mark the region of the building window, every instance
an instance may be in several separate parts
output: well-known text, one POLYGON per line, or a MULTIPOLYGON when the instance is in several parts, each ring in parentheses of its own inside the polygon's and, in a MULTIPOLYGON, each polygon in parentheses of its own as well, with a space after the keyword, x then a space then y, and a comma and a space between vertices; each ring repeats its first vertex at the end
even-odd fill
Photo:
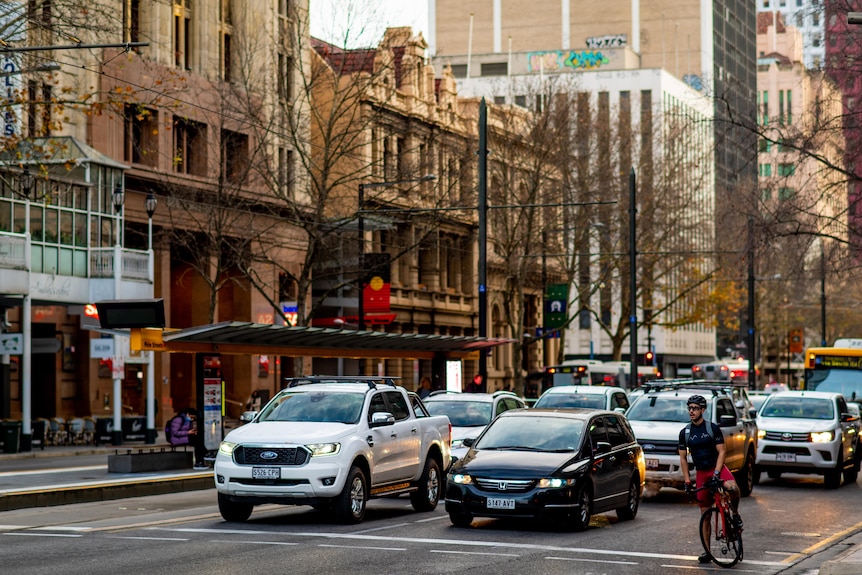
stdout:
POLYGON ((765 138, 760 138, 758 144, 758 152, 770 152, 772 148, 772 141, 765 138))
POLYGON ((778 189, 778 200, 788 200, 792 199, 795 195, 795 188, 789 187, 782 187, 778 189))
POLYGON ((784 90, 779 90, 778 94, 779 96, 779 124, 784 124, 785 118, 785 94, 784 90))
POLYGON ((227 130, 222 130, 221 139, 221 152, 222 156, 221 169, 223 179, 232 183, 241 183, 245 178, 246 171, 248 167, 248 136, 244 134, 227 130))
POLYGON ((222 37, 222 61, 223 79, 226 83, 232 81, 232 73, 231 64, 232 58, 231 35, 228 33, 224 33, 222 37))
POLYGON ((192 0, 174 0, 174 61, 176 66, 185 69, 190 69, 191 59, 191 12, 192 0))
POLYGON ((814 34, 812 37, 812 47, 820 47, 821 43, 821 38, 820 34, 814 34))
POLYGON ((785 95, 786 99, 786 117, 785 119, 787 124, 792 124, 792 90, 787 90, 785 95))
POLYGON ((772 176, 772 163, 759 163, 759 177, 768 177, 772 176))
POLYGON ((507 102, 505 96, 494 96, 494 100, 493 100, 495 105, 503 105, 507 102))
POLYGON ((481 76, 504 76, 508 74, 508 65, 505 61, 500 63, 485 63, 481 64, 481 76))
MULTIPOLYGON (((123 19, 125 27, 124 34, 125 41, 130 42, 140 42, 140 0, 131 0, 123 3, 123 19)), ((132 47, 132 51, 139 51, 139 47, 132 47)))
POLYGON ((813 26, 819 26, 820 24, 820 15, 817 11, 812 14, 812 22, 813 26))
POLYGON ((768 91, 762 91, 760 99, 761 113, 761 125, 768 125, 769 118, 768 99, 768 91))
POLYGON ((175 154, 173 159, 176 172, 203 177, 207 175, 207 140, 206 136, 207 130, 206 125, 183 118, 175 116, 174 121, 175 154))
POLYGON ((157 111, 126 103, 124 113, 124 160, 127 162, 141 164, 153 167, 157 165, 157 143, 158 135, 157 118, 157 111))
POLYGON ((795 164, 791 163, 778 163, 778 176, 791 176, 795 174, 795 164))
POLYGON ((292 72, 293 66, 293 60, 283 53, 278 53, 278 75, 277 84, 278 94, 281 99, 287 101, 291 101, 293 96, 292 72))
POLYGON ((772 197, 772 190, 769 188, 764 188, 760 190, 762 200, 765 202, 771 201, 772 197))
POLYGON ((524 95, 516 95, 515 98, 515 105, 525 108, 526 108, 526 96, 524 95))
POLYGON ((28 137, 37 137, 38 133, 38 116, 37 112, 38 96, 38 82, 35 80, 28 80, 28 101, 27 108, 28 130, 28 137))
POLYGON ((467 68, 468 68, 466 64, 459 64, 455 65, 450 65, 454 78, 467 78, 467 68))

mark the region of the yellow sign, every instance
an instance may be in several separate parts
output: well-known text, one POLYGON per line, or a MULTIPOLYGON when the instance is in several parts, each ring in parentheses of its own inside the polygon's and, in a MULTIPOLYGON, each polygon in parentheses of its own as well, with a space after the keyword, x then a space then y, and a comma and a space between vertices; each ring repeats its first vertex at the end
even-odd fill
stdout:
POLYGON ((130 350, 135 351, 166 351, 166 346, 162 337, 163 329, 159 328, 132 328, 130 336, 130 350))

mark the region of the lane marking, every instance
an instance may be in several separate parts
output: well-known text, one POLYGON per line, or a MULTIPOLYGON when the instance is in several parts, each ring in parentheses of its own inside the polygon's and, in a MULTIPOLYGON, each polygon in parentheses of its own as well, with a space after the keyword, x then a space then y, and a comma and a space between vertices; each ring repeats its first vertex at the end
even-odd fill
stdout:
POLYGON ((107 471, 108 467, 107 465, 94 465, 90 466, 85 466, 61 468, 55 468, 36 470, 30 470, 14 471, 0 472, 0 477, 37 475, 69 472, 90 471, 94 471, 98 470, 103 471, 107 471))
POLYGON ((854 525, 832 535, 805 549, 788 557, 781 562, 786 563, 792 563, 802 559, 820 549, 827 546, 840 539, 861 529, 862 529, 862 521, 854 525))
POLYGON ((85 532, 92 531, 90 527, 75 526, 69 525, 65 526, 61 525, 62 526, 51 526, 33 527, 28 529, 32 531, 64 531, 81 532, 85 532))
POLYGON ((789 556, 792 555, 796 554, 796 552, 792 552, 772 551, 764 551, 764 554, 783 555, 789 556))
MULTIPOLYGON (((697 561, 697 556, 631 551, 609 550, 589 548, 580 548, 532 544, 518 544, 517 548, 527 550, 602 555, 651 558, 656 559, 666 559, 688 561, 697 561)), ((514 545, 509 542, 441 539, 430 538, 386 537, 391 541, 410 543, 477 547, 510 548, 514 545)), ((274 535, 272 531, 254 530, 223 530, 204 528, 184 528, 152 527, 148 529, 209 534, 225 533, 270 536, 274 535)), ((351 534, 324 532, 296 532, 289 535, 293 537, 301 537, 334 539, 379 541, 379 537, 371 535, 351 534)), ((766 566, 782 566, 785 562, 773 561, 758 561, 746 560, 746 564, 766 566)))
POLYGON ((433 517, 414 521, 414 523, 424 523, 428 522, 441 520, 446 519, 448 519, 448 516, 444 515, 441 516, 433 517))
POLYGON ((453 550, 431 550, 428 552, 433 553, 448 554, 469 555, 491 556, 500 557, 520 557, 520 555, 516 554, 499 553, 481 552, 457 551, 453 550))
MULTIPOLYGON (((724 572, 726 569, 710 564, 713 566, 703 565, 699 566, 675 565, 667 564, 669 565, 661 565, 661 567, 677 569, 683 569, 703 571, 711 571, 724 572)), ((759 570, 743 569, 739 569, 740 562, 737 565, 733 567, 733 572, 763 573, 764 572, 759 570)), ((745 560, 744 563, 752 563, 749 561, 745 560)))
POLYGON ((396 551, 406 551, 406 548, 374 547, 376 546, 353 546, 347 545, 325 544, 318 544, 317 547, 336 548, 361 549, 373 550, 396 551))
POLYGON ((166 541, 175 541, 184 542, 189 541, 189 538, 182 538, 160 537, 129 536, 107 536, 112 539, 137 540, 143 540, 166 541))
POLYGON ((45 537, 56 537, 79 538, 83 536, 79 534, 46 533, 42 532, 24 531, 17 531, 13 532, 2 533, 5 536, 22 536, 45 537))
POLYGON ((638 562, 626 561, 602 560, 591 559, 577 558, 559 557, 551 556, 546 556, 545 559, 548 560, 571 561, 581 562, 604 563, 612 564, 633 565, 638 565, 638 562))
POLYGON ((211 542, 221 543, 240 544, 248 544, 269 545, 273 545, 294 546, 299 545, 298 543, 290 542, 259 541, 226 540, 212 539, 211 542))
POLYGON ((394 528, 398 528, 408 526, 411 524, 406 522, 404 523, 394 524, 394 525, 375 528, 361 530, 354 532, 360 534, 365 533, 369 533, 386 530, 394 528))

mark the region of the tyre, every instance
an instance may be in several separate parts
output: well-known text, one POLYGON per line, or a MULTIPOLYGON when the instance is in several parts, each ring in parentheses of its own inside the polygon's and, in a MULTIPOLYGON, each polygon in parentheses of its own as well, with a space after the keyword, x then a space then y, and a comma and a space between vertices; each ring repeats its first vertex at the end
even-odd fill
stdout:
POLYGON ((469 513, 456 512, 450 511, 449 514, 450 521, 454 526, 464 528, 468 527, 471 525, 473 518, 469 513))
POLYGON ((230 500, 228 496, 218 492, 218 505, 220 513, 225 521, 232 522, 243 522, 247 521, 251 514, 253 509, 253 504, 235 502, 230 500))
POLYGON ((838 489, 841 485, 843 466, 843 460, 840 456, 834 468, 827 471, 824 476, 824 485, 826 489, 838 489))
POLYGON ((337 518, 342 522, 348 524, 355 524, 359 523, 364 519, 368 498, 368 487, 367 480, 363 471, 358 466, 352 466, 349 473, 344 487, 342 491, 335 499, 333 506, 333 510, 337 518))
POLYGON ((429 457, 419 481, 418 490, 410 494, 410 499, 414 510, 421 512, 433 511, 437 506, 439 500, 440 490, 440 463, 435 459, 429 457))
POLYGON ((732 567, 742 559, 743 553, 742 535, 730 526, 730 520, 728 516, 724 522, 721 516, 721 511, 716 507, 705 510, 701 517, 700 526, 700 536, 703 547, 715 564, 725 568, 732 567))
POLYGON ((844 484, 852 484, 856 483, 858 478, 859 472, 855 464, 843 470, 843 474, 844 484))
POLYGON ((636 475, 634 475, 631 480, 628 492, 627 501, 626 505, 615 510, 619 520, 623 521, 632 520, 636 517, 639 507, 641 495, 640 484, 636 475))
POLYGON ((753 463, 754 459, 754 454, 750 451, 747 455, 746 460, 743 466, 735 475, 736 481, 740 490, 740 495, 743 497, 749 497, 754 487, 754 467, 753 463))
POLYGON ((752 470, 752 483, 755 485, 759 484, 761 478, 762 470, 761 466, 753 465, 752 470))
POLYGON ((583 485, 578 493, 578 509, 573 517, 572 528, 576 531, 584 531, 589 525, 591 517, 591 511, 592 497, 589 485, 583 485))

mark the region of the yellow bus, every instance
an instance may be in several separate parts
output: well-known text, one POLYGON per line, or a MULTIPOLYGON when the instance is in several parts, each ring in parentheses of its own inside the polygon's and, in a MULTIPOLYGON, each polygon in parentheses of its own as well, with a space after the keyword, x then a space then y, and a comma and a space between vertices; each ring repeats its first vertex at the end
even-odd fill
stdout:
POLYGON ((805 354, 804 388, 810 390, 842 393, 848 401, 862 401, 862 339, 844 338, 836 340, 834 347, 821 347, 809 348, 805 354))

